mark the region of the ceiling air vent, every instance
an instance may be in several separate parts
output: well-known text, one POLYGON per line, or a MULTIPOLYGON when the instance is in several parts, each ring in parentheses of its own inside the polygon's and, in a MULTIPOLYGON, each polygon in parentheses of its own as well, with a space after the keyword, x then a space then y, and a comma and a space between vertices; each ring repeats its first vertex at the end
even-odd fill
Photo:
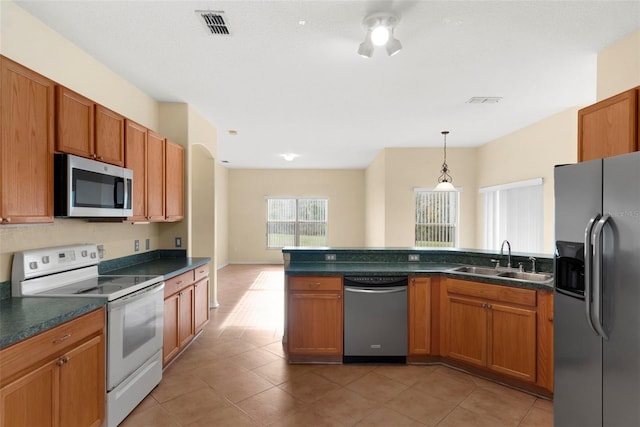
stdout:
POLYGON ((217 11, 195 10, 196 13, 200 18, 211 34, 218 35, 230 35, 229 29, 225 20, 224 16, 224 12, 217 11))
POLYGON ((484 104, 497 103, 501 101, 503 97, 471 97, 467 102, 467 103, 474 104, 484 104))

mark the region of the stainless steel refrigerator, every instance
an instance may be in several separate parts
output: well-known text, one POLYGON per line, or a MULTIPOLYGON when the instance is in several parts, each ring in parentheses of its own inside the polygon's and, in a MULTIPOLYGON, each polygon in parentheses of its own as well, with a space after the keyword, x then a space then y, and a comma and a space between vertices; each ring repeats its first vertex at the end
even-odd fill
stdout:
POLYGON ((556 246, 555 267, 554 356, 555 373, 554 390, 554 427, 588 427, 592 426, 623 427, 640 426, 640 152, 571 165, 555 166, 555 232, 556 246))

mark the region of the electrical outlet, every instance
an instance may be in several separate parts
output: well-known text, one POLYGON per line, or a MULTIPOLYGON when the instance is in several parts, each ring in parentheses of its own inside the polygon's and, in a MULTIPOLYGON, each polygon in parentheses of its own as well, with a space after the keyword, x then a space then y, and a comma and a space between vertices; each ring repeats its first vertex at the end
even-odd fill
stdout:
POLYGON ((104 249, 104 245, 100 244, 98 246, 97 244, 98 255, 99 259, 103 259, 104 257, 105 250, 104 249))
POLYGON ((336 254, 325 254, 325 261, 336 261, 336 254))
POLYGON ((411 262, 416 262, 420 261, 420 255, 418 254, 409 254, 408 257, 408 261, 411 262))
POLYGON ((136 252, 140 250, 140 244, 139 240, 135 240, 134 243, 134 251, 136 252))
POLYGON ((175 247, 179 247, 178 248, 182 247, 182 241, 181 237, 175 237, 175 247))
POLYGON ((145 244, 145 250, 149 250, 150 248, 150 239, 147 238, 145 244))

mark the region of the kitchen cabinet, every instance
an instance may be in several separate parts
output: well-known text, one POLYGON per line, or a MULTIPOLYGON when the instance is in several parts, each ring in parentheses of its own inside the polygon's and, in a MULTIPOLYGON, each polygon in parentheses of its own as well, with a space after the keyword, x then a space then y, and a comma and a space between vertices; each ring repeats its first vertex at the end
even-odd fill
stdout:
POLYGON ((127 119, 125 122, 125 167, 134 171, 133 186, 132 202, 133 216, 128 219, 133 221, 147 221, 146 173, 147 145, 147 140, 148 132, 147 128, 127 119))
POLYGON ((431 278, 427 277, 409 277, 408 302, 408 307, 409 323, 408 328, 409 334, 408 341, 409 345, 408 352, 408 356, 429 355, 431 351, 431 278))
POLYGON ((0 118, 1 131, 0 138, 0 223, 4 224, 53 222, 53 162, 54 138, 55 89, 52 81, 0 55, 0 77, 1 81, 0 118))
POLYGON ((147 138, 146 179, 147 219, 153 221, 163 221, 165 218, 165 170, 164 166, 165 158, 165 139, 161 136, 154 132, 149 130, 147 138))
POLYGON ((160 135, 130 120, 126 120, 126 143, 125 166, 134 171, 133 206, 134 215, 128 219, 135 222, 156 221, 176 221, 184 219, 184 149, 179 145, 167 140, 160 135))
POLYGON ((100 161, 124 167, 125 148, 124 143, 125 132, 124 125, 124 117, 63 86, 57 85, 56 90, 56 147, 57 151, 100 161))
POLYGON ((287 285, 288 289, 287 312, 287 345, 288 361, 293 362, 341 362, 343 350, 343 293, 342 276, 289 276, 287 285))
POLYGON ((165 219, 168 221, 177 221, 184 219, 184 148, 176 143, 166 140, 165 186, 165 219))
POLYGON ((101 426, 105 417, 105 339, 104 334, 105 310, 101 308, 4 349, 0 353, 0 426, 101 426))
POLYGON ((640 148, 638 128, 640 121, 639 96, 640 88, 635 88, 581 109, 578 113, 578 160, 582 162, 594 159, 609 157, 636 151, 640 148))
POLYGON ((444 335, 444 356, 527 382, 535 383, 537 379, 537 295, 535 290, 478 283, 446 278, 445 283, 446 290, 443 313, 444 335))
POLYGON ((165 281, 164 318, 163 343, 163 362, 165 366, 190 344, 195 337, 202 329, 209 319, 209 305, 208 301, 209 285, 209 265, 207 264, 181 274, 165 281))

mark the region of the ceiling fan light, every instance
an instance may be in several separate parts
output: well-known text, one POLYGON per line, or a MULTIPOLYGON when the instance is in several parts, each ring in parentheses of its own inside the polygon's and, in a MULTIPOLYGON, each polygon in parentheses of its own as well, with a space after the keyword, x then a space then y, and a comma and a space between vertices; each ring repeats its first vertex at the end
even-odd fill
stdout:
POLYGON ((374 28, 371 32, 370 38, 372 42, 375 46, 384 46, 388 41, 390 37, 390 31, 388 27, 384 25, 379 25, 374 28))
POLYGON ((392 56, 398 53, 402 49, 402 45, 399 40, 393 37, 391 37, 387 43, 386 46, 387 55, 392 56))

